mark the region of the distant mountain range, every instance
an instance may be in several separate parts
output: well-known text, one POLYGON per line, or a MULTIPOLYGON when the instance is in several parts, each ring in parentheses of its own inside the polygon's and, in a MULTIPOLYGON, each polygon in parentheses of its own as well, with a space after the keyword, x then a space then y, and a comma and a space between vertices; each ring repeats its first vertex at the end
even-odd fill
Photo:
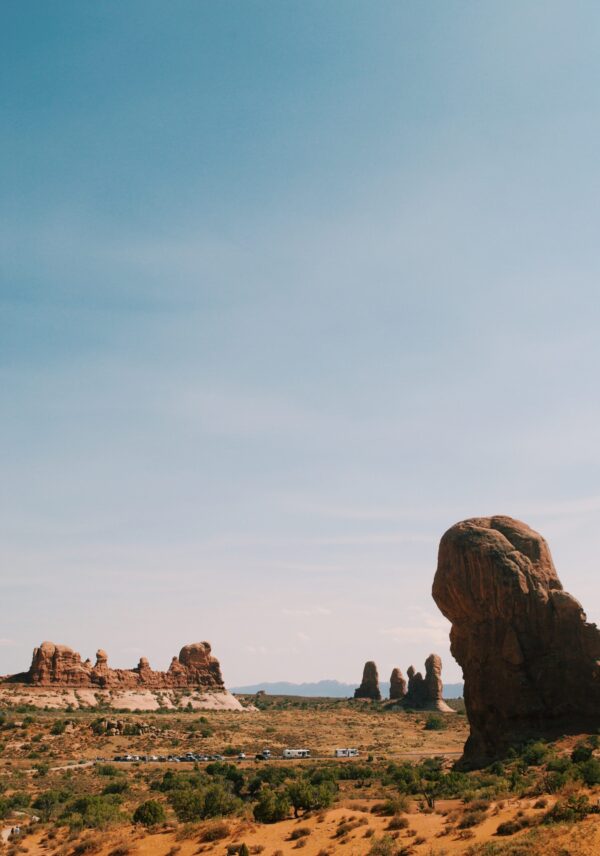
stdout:
MULTIPOLYGON (((267 682, 244 686, 233 687, 229 690, 234 693, 247 694, 253 694, 262 690, 269 695, 287 695, 311 697, 322 697, 345 698, 352 697, 358 684, 343 683, 336 680, 323 680, 316 682, 308 683, 274 682, 267 682)), ((453 684, 444 684, 444 698, 450 699, 463 697, 463 684, 458 682, 453 684)), ((389 697, 389 682, 383 681, 379 683, 383 698, 389 697)))

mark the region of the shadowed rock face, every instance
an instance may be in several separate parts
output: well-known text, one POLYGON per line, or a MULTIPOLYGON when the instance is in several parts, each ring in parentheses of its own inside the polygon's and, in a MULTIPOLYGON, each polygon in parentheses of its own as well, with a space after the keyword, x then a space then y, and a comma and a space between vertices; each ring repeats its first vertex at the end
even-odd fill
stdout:
POLYGON ((381 699, 377 666, 372 660, 365 663, 361 685, 355 691, 354 698, 363 698, 377 700, 381 699))
POLYGON ((389 696, 390 700, 402 700, 406 694, 407 688, 406 680, 404 678, 400 669, 396 667, 393 670, 390 677, 390 692, 389 696))
POLYGON ((219 662, 211 653, 211 647, 208 642, 194 643, 183 647, 178 657, 174 657, 167 672, 152 671, 147 658, 141 657, 137 669, 110 669, 106 652, 102 650, 97 651, 95 666, 88 660, 82 662, 80 655, 69 647, 44 641, 40 647, 34 649, 31 666, 28 672, 7 677, 5 681, 13 683, 25 683, 37 686, 52 686, 133 689, 137 688, 148 689, 188 687, 224 688, 219 662))
POLYGON ((587 622, 581 605, 561 587, 546 541, 528 526, 509 517, 475 518, 455 525, 442 537, 432 595, 443 614, 453 623, 450 636, 452 653, 464 670, 464 698, 471 729, 462 761, 471 766, 482 765, 503 754, 512 743, 539 736, 549 737, 581 730, 597 730, 600 725, 600 630, 587 622))
POLYGON ((455 712, 443 700, 443 684, 441 675, 442 665, 441 657, 432 653, 425 662, 426 671, 425 678, 411 666, 407 669, 408 681, 408 689, 404 699, 404 706, 416 710, 436 710, 442 712, 455 712))

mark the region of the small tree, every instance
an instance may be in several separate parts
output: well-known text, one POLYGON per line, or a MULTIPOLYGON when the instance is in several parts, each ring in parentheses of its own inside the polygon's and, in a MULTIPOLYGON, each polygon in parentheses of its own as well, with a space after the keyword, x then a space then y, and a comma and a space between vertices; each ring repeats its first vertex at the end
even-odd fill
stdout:
POLYGON ((163 805, 159 802, 155 800, 148 800, 139 805, 135 811, 133 817, 133 822, 137 824, 141 824, 147 827, 152 827, 164 823, 166 819, 166 815, 163 805))

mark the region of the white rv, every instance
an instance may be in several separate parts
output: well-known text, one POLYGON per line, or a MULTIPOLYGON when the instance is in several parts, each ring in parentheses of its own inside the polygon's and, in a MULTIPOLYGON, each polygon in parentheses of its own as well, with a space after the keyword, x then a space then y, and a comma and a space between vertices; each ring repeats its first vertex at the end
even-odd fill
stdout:
POLYGON ((334 757, 356 757, 360 754, 358 749, 354 748, 340 748, 335 750, 334 757))
POLYGON ((310 758, 310 750, 306 749, 283 749, 283 758, 287 759, 298 758, 310 758))

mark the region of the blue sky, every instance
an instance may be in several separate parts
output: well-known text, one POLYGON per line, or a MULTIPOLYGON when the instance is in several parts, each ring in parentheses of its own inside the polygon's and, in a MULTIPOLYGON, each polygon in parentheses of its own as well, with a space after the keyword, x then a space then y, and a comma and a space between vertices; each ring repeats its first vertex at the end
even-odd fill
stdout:
POLYGON ((503 512, 526 520, 548 538, 563 583, 599 621, 596 557, 600 551, 600 455, 598 441, 600 130, 600 8, 594 3, 223 2, 25 3, 2 8, 0 373, 2 484, 0 495, 1 600, 0 673, 21 669, 43 637, 71 645, 87 656, 104 646, 114 665, 133 665, 142 652, 162 668, 184 642, 210 638, 230 684, 262 680, 358 679, 365 659, 376 659, 383 675, 441 652, 448 681, 461 677, 448 652, 447 627, 429 596, 439 538, 448 526, 464 517, 503 512))

